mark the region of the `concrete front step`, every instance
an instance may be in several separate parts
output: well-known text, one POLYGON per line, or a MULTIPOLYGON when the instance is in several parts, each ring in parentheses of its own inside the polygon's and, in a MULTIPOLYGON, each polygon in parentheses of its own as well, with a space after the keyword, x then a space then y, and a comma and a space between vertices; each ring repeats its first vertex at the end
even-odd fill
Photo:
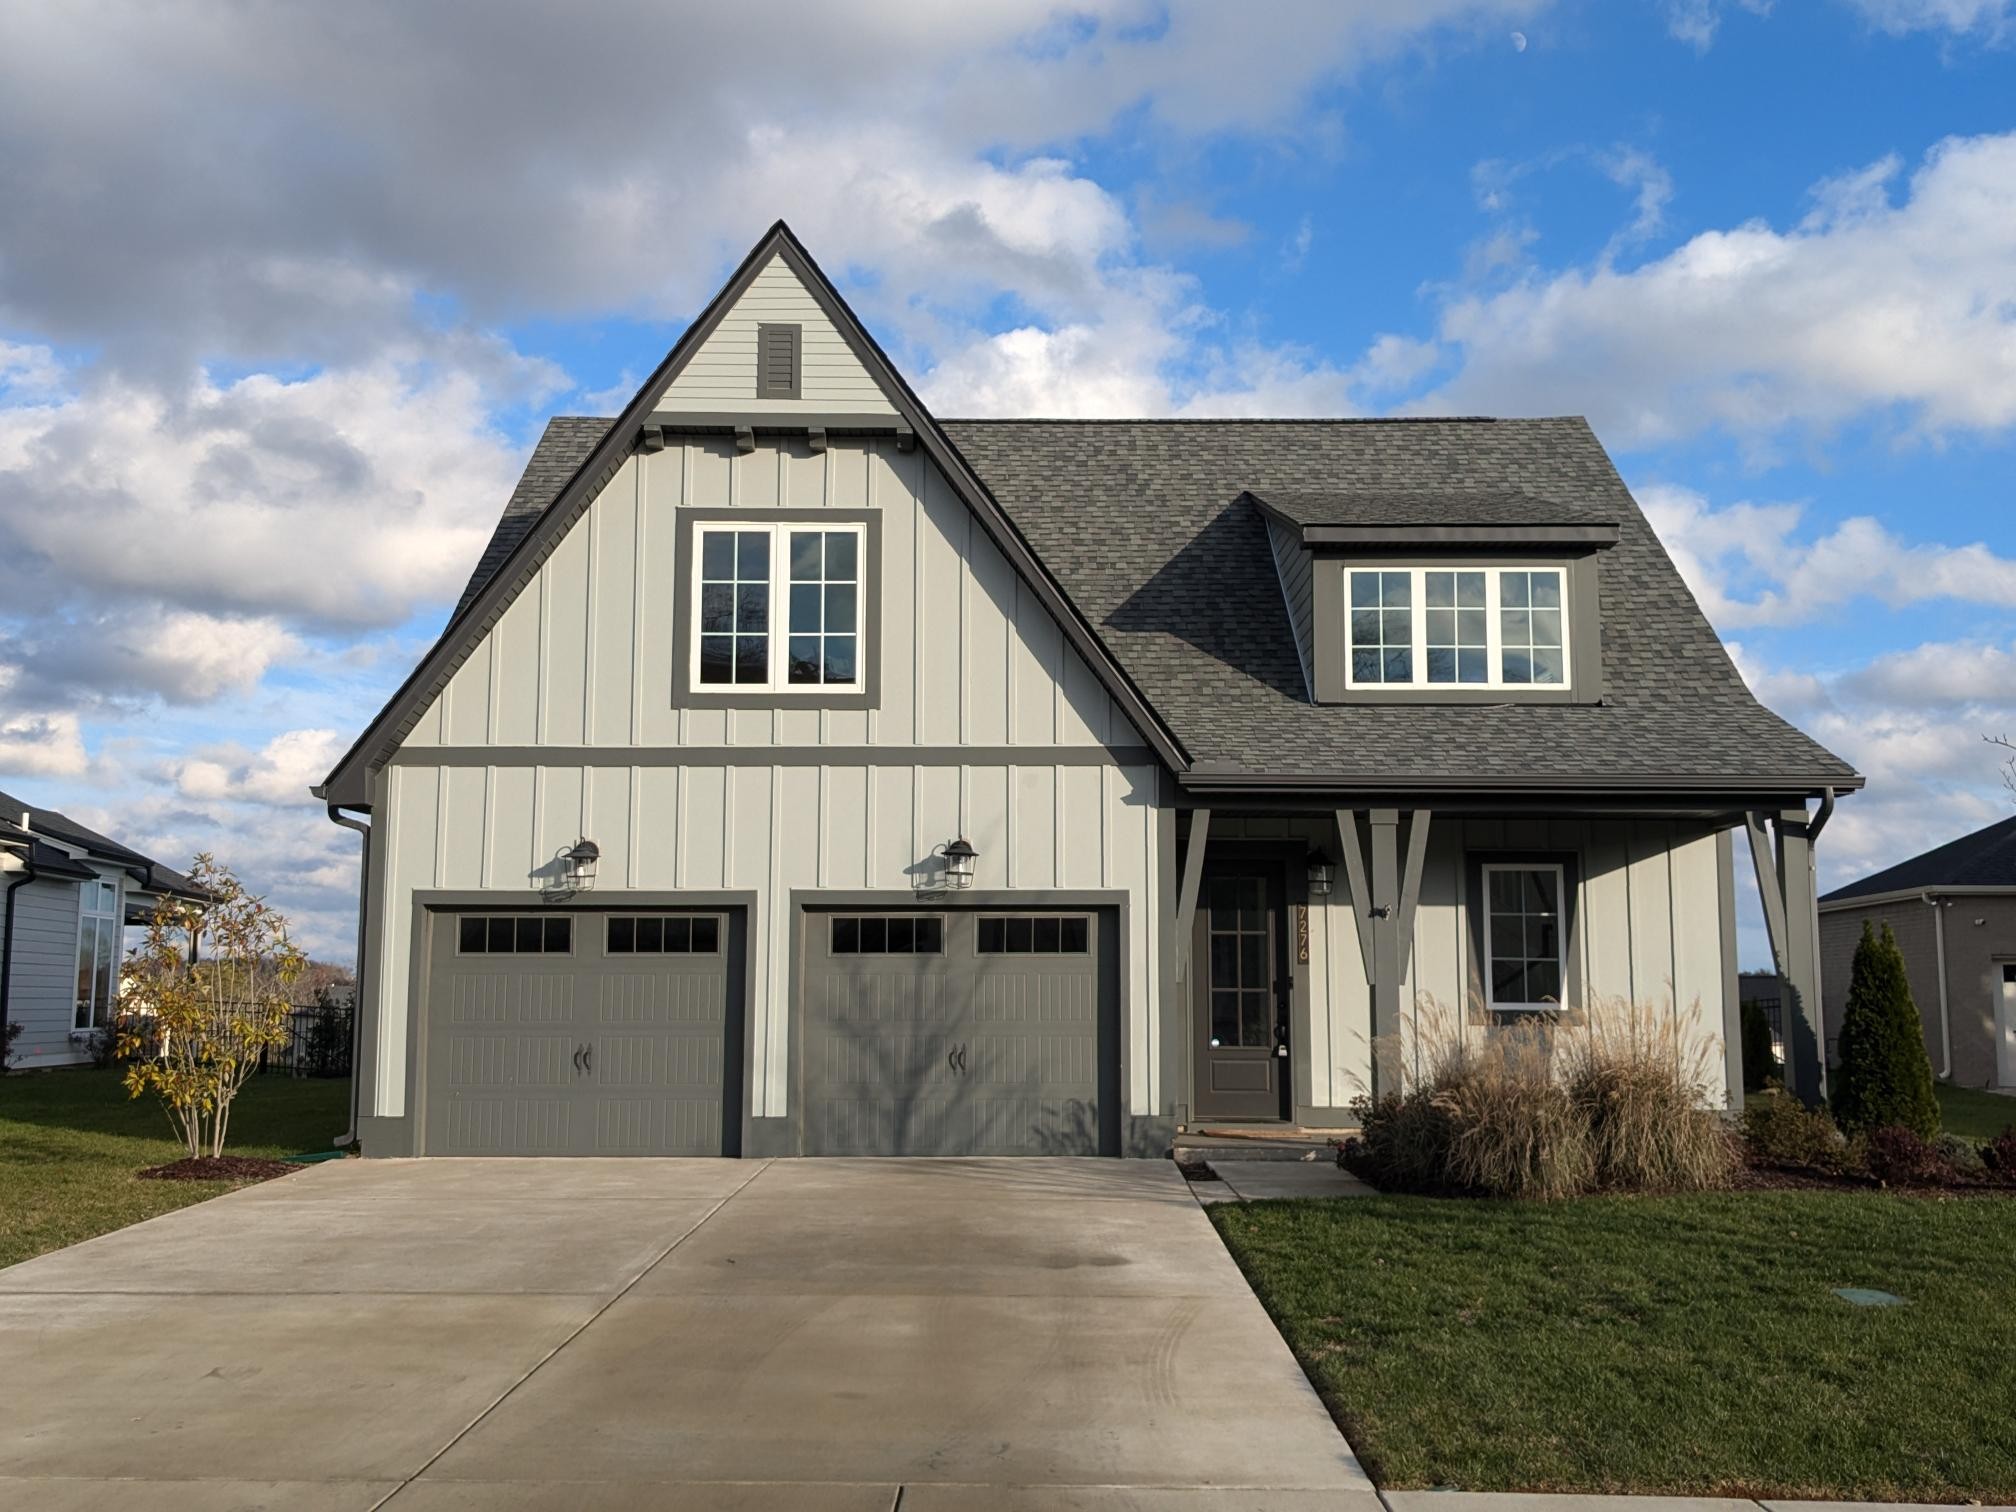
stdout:
POLYGON ((1335 1162, 1335 1142, 1357 1131, 1330 1131, 1284 1130, 1277 1134, 1237 1134, 1197 1131, 1177 1135, 1172 1146, 1179 1162, 1202 1160, 1254 1160, 1335 1162))

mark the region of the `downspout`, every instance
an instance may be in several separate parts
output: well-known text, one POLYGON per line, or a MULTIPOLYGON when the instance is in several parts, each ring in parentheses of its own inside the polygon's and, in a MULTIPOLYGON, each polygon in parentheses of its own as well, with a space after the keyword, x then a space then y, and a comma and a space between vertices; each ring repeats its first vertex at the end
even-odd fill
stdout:
POLYGON ((9 1001, 11 993, 12 959, 16 912, 16 890, 35 879, 36 875, 30 856, 24 855, 21 862, 21 872, 9 877, 5 887, 4 926, 0 926, 0 1073, 5 1071, 6 1037, 9 1020, 9 1001))
POLYGON ((1941 1081, 1950 1081, 1952 1070, 1950 1016, 1947 957, 1944 924, 1945 908, 1934 894, 1928 891, 1920 894, 1921 901, 1934 909, 1935 944, 1941 1036, 1942 1064, 1938 1076, 1941 1081))
POLYGON ((365 955, 371 867, 371 826, 357 819, 345 816, 337 803, 328 803, 328 816, 334 823, 359 832, 361 844, 358 926, 352 1012, 351 1059, 351 1087, 348 1130, 331 1142, 336 1148, 347 1148, 359 1142, 359 1109, 364 1069, 360 1063, 366 977, 365 955))
POLYGON ((1817 841, 1835 811, 1837 794, 1832 786, 1823 789, 1820 801, 1807 831, 1806 860, 1809 871, 1807 897, 1816 901, 1808 922, 1811 933, 1811 957, 1813 974, 1814 1026, 1820 1042, 1816 1048, 1820 1093, 1824 1106, 1829 1096, 1823 972, 1817 901, 1819 894, 1817 875, 1817 841))

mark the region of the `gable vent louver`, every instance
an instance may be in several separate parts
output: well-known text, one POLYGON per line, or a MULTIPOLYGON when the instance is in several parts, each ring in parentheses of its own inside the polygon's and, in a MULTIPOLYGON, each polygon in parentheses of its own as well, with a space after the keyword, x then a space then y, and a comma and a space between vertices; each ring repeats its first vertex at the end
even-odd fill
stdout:
POLYGON ((797 324, 760 324, 758 328, 756 397, 760 399, 800 399, 800 366, 802 327, 797 324))

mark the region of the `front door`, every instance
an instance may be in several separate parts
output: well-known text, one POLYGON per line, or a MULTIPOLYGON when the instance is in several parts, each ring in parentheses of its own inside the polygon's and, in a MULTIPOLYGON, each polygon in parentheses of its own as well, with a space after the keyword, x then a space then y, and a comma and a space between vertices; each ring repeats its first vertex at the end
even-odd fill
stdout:
POLYGON ((1196 1043, 1195 1111, 1197 1119, 1284 1119, 1289 1116, 1288 979, 1279 962, 1281 948, 1279 878, 1258 872, 1206 872, 1196 916, 1192 975, 1196 985, 1196 1043))

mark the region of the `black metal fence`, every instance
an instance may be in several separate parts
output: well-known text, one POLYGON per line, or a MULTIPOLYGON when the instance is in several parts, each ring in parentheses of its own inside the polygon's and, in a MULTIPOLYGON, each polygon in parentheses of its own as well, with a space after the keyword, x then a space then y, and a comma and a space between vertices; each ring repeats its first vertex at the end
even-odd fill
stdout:
POLYGON ((287 1038, 263 1050, 258 1071, 305 1077, 345 1077, 351 1075, 352 1007, 348 1002, 314 1004, 295 1009, 286 1020, 287 1038))

